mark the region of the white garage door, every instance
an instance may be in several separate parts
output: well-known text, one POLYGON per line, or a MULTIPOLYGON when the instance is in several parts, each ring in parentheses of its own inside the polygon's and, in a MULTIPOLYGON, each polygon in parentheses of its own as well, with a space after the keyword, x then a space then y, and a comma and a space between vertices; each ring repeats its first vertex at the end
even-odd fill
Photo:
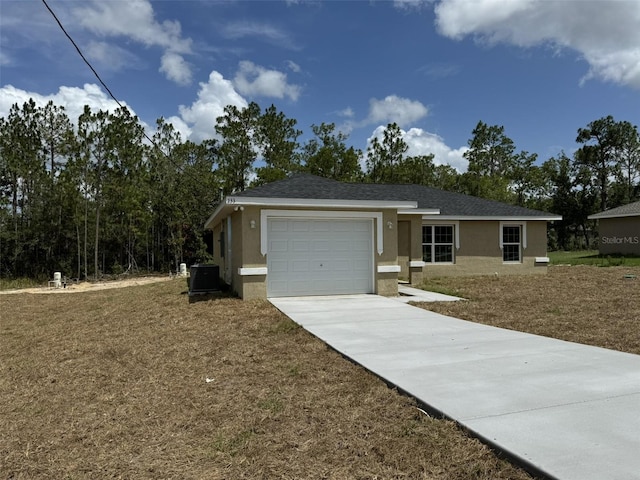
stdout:
POLYGON ((268 218, 267 279, 267 293, 269 297, 369 293, 373 293, 373 250, 372 219, 315 219, 293 218, 268 218))

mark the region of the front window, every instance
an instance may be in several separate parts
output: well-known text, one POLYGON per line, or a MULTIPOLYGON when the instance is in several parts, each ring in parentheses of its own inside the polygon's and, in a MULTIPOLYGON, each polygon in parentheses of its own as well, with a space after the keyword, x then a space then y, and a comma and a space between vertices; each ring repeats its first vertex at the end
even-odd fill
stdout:
POLYGON ((503 261, 506 262, 521 262, 521 227, 518 225, 504 225, 502 229, 503 261))
POLYGON ((453 225, 424 225, 422 233, 423 235, 422 243, 423 251, 423 261, 426 263, 453 263, 454 228, 453 225))

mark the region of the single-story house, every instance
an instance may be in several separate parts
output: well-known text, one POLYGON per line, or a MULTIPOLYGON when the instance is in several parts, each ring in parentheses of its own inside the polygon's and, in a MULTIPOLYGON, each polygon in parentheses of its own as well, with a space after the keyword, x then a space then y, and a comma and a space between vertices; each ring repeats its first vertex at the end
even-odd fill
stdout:
POLYGON ((589 216, 588 218, 594 220, 598 220, 599 242, 599 250, 600 254, 613 254, 640 255, 640 201, 638 201, 589 216))
POLYGON ((220 276, 241 297, 247 299, 288 296, 369 293, 391 296, 398 295, 398 280, 403 279, 417 285, 429 276, 543 273, 547 271, 547 222, 562 219, 557 215, 418 185, 395 185, 344 183, 308 174, 296 174, 286 179, 263 185, 226 197, 206 222, 205 228, 214 231, 214 261, 220 268, 220 276))

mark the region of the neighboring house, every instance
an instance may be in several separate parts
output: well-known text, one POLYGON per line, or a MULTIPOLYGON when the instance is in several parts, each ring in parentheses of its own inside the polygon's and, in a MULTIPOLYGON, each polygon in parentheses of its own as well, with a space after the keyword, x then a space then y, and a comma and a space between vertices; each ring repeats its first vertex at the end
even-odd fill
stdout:
POLYGON ((588 217, 589 219, 598 220, 599 228, 599 250, 600 254, 623 254, 640 255, 640 201, 595 214, 588 217))
POLYGON ((425 277, 459 275, 546 273, 547 222, 562 219, 557 215, 417 185, 350 184, 306 174, 298 174, 286 179, 254 188, 226 197, 207 221, 204 227, 214 231, 214 262, 220 266, 221 277, 244 299, 286 296, 370 293, 392 296, 398 294, 398 279, 404 279, 419 285, 425 277))

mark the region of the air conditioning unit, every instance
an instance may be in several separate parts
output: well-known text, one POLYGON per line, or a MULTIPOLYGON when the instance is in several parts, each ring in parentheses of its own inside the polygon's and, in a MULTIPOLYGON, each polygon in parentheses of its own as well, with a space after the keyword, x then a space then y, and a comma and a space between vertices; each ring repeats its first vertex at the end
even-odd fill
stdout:
POLYGON ((189 289, 189 296, 201 294, 205 294, 220 291, 221 284, 220 277, 219 266, 211 264, 198 264, 190 266, 189 289))

